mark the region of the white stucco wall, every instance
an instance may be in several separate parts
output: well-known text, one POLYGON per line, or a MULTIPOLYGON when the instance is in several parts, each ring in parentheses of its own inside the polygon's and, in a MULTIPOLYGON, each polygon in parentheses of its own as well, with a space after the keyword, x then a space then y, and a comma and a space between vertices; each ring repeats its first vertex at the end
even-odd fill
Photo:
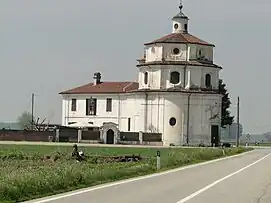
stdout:
MULTIPOLYGON (((101 126, 104 121, 105 118, 107 120, 104 122, 111 122, 118 123, 118 117, 119 111, 118 113, 119 100, 120 102, 119 97, 118 95, 69 95, 64 97, 62 106, 63 105, 67 108, 63 111, 67 112, 65 114, 65 118, 63 118, 65 125, 68 125, 69 122, 79 122, 78 126, 81 123, 86 123, 86 124, 91 121, 92 122, 97 126, 101 126), (91 97, 92 96, 93 98, 97 98, 97 116, 86 116, 86 99, 91 97), (106 98, 112 98, 112 112, 106 112, 106 98), (77 99, 77 110, 74 112, 71 111, 71 100, 73 99, 77 99)), ((77 126, 76 124, 73 126, 77 126)))
POLYGON ((182 18, 177 18, 173 20, 172 29, 173 31, 171 32, 175 33, 179 33, 185 31, 185 24, 189 25, 188 24, 188 19, 182 18), (175 25, 176 23, 178 26, 178 27, 176 30, 175 25))
POLYGON ((159 61, 163 60, 162 59, 163 53, 163 46, 161 45, 154 45, 146 47, 145 52, 146 50, 146 62, 159 61))
MULTIPOLYGON (((190 95, 190 106, 189 110, 190 114, 189 119, 189 138, 190 142, 195 143, 200 143, 201 140, 209 145, 211 141, 211 125, 220 125, 220 116, 221 114, 219 105, 221 100, 221 95, 194 94, 190 95), (218 114, 218 118, 212 120, 208 119, 211 117, 211 112, 207 109, 211 106, 215 105, 215 103, 219 104, 214 108, 214 114, 216 110, 218 114)), ((163 125, 163 130, 164 144, 168 145, 172 143, 177 144, 181 144, 186 143, 187 130, 188 108, 188 94, 183 93, 170 93, 161 97, 165 97, 164 104, 164 114, 162 120, 164 120, 163 125), (169 119, 172 117, 176 118, 177 123, 173 127, 169 125, 169 119)))
MULTIPOLYGON (((211 76, 211 84, 213 88, 214 89, 218 89, 219 81, 219 73, 220 69, 209 67, 204 67, 204 68, 197 66, 188 66, 187 69, 187 71, 190 71, 191 75, 191 85, 194 86, 204 88, 206 88, 205 83, 205 78, 206 74, 210 74, 211 76)), ((187 77, 188 79, 188 75, 186 71, 186 79, 187 77)))
MULTIPOLYGON (((183 144, 186 140, 188 108, 188 93, 155 92, 157 93, 148 93, 146 97, 145 93, 114 95, 91 95, 93 98, 97 98, 97 116, 86 116, 85 107, 86 109, 85 99, 90 97, 90 95, 77 95, 64 96, 63 101, 63 114, 62 121, 63 125, 68 125, 68 122, 72 122, 87 123, 91 121, 97 126, 102 126, 104 122, 112 122, 117 124, 120 131, 128 132, 128 118, 131 118, 130 129, 131 132, 137 132, 141 131, 146 132, 162 133, 164 145, 168 145, 172 143, 179 145, 183 144), (112 98, 112 112, 106 112, 106 98, 112 98), (71 98, 77 98, 77 111, 72 113, 71 109, 71 98), (176 118, 177 123, 173 127, 169 125, 169 119, 172 117, 176 118)), ((219 125, 220 121, 218 118, 215 120, 210 121, 210 112, 208 111, 208 107, 216 102, 220 105, 221 95, 193 94, 190 101, 190 123, 189 136, 191 141, 198 143, 201 138, 207 142, 211 137, 210 132, 211 124, 215 124, 219 125)), ((220 108, 218 105, 217 109, 220 116, 220 108)))
POLYGON ((117 124, 120 131, 128 131, 128 118, 132 119, 131 120, 130 127, 131 127, 130 132, 138 132, 138 130, 144 130, 144 122, 142 118, 144 114, 144 108, 142 98, 144 99, 144 96, 140 95, 136 95, 122 94, 118 95, 116 94, 108 95, 71 95, 63 96, 62 105, 62 125, 68 126, 70 122, 76 122, 79 124, 73 124, 73 126, 80 126, 84 123, 87 127, 89 121, 93 122, 94 125, 99 127, 103 125, 104 122, 112 122, 117 124), (97 99, 97 116, 90 115, 86 116, 86 99, 92 97, 97 99), (106 98, 112 98, 112 112, 106 112, 106 98), (71 99, 77 99, 77 109, 75 113, 71 111, 71 99))
POLYGON ((165 61, 184 61, 195 60, 199 59, 200 56, 205 58, 209 60, 209 61, 213 61, 213 51, 214 47, 210 46, 201 45, 193 44, 168 44, 167 43, 163 44, 146 46, 146 62, 161 61, 162 61, 163 58, 165 61), (174 48, 178 48, 180 51, 180 53, 176 55, 176 54, 172 53, 174 48), (201 56, 200 54, 201 51, 201 56))
POLYGON ((215 47, 209 46, 199 45, 195 45, 191 44, 190 46, 189 44, 190 49, 190 53, 189 58, 190 60, 194 60, 198 59, 199 56, 200 58, 199 51, 200 49, 201 51, 201 56, 203 56, 210 60, 211 61, 213 61, 213 48, 215 47))
POLYGON ((179 66, 173 65, 149 65, 151 66, 146 66, 139 68, 139 89, 162 89, 171 88, 175 86, 181 86, 185 87, 187 85, 189 76, 188 71, 190 71, 190 79, 191 85, 202 88, 206 88, 205 83, 205 78, 206 74, 211 74, 211 84, 214 89, 218 89, 219 81, 219 73, 220 69, 209 67, 191 66, 177 65, 179 66), (175 85, 170 83, 170 75, 172 71, 176 71, 180 73, 180 80, 179 84, 175 85), (148 72, 148 83, 146 86, 144 83, 144 73, 148 72))
POLYGON ((167 61, 186 61, 188 58, 187 54, 188 46, 185 44, 163 44, 164 48, 163 54, 163 58, 167 61), (173 49, 176 48, 178 48, 180 51, 180 53, 176 55, 173 53, 173 49))
POLYGON ((139 89, 160 89, 161 73, 161 71, 160 67, 154 67, 156 66, 151 67, 149 66, 144 66, 139 69, 138 79, 139 85, 139 89), (145 74, 145 72, 149 73, 148 74, 148 82, 146 85, 144 80, 145 74))

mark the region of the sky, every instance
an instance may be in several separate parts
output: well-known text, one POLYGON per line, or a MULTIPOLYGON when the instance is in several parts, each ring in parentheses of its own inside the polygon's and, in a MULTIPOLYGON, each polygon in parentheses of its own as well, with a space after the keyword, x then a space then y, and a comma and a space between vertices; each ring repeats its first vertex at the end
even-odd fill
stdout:
MULTIPOLYGON (((61 97, 58 93, 64 90, 93 81, 93 72, 98 71, 102 72, 102 80, 119 81, 135 81, 137 77, 136 59, 142 56, 144 48, 143 44, 172 32, 172 23, 171 18, 178 13, 179 0, 139 0, 135 1, 119 0, 110 1, 92 0, 26 0, 22 1, 14 0, 2 1, 0 3, 0 68, 1 72, 0 77, 1 100, 0 105, 0 121, 16 121, 17 117, 24 111, 31 111, 31 93, 35 93, 35 116, 53 123, 61 123, 61 97)), ((234 116, 236 111, 236 100, 240 95, 240 121, 244 127, 244 131, 248 133, 257 133, 271 131, 270 84, 270 78, 271 70, 269 65, 271 41, 271 28, 270 24, 271 14, 271 0, 184 0, 184 13, 189 16, 189 33, 216 45, 214 56, 214 62, 223 67, 220 76, 226 84, 233 104, 231 109, 234 116)))

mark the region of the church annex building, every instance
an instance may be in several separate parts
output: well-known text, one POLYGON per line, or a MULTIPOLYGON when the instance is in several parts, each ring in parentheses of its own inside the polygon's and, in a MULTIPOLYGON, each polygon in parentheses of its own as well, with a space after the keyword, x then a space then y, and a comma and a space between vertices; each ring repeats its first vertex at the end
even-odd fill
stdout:
POLYGON ((219 72, 222 68, 214 63, 213 55, 214 45, 204 41, 194 36, 189 33, 189 19, 183 12, 183 7, 181 3, 180 11, 172 20, 172 33, 166 35, 151 42, 144 44, 145 49, 144 57, 138 60, 138 82, 110 82, 102 81, 102 76, 99 72, 94 74, 94 82, 76 88, 61 92, 62 100, 62 125, 66 126, 81 127, 96 127, 101 129, 101 138, 106 143, 117 144, 120 136, 120 132, 151 133, 157 133, 161 134, 163 146, 168 146, 173 144, 177 146, 187 144, 198 144, 203 143, 209 145, 213 143, 219 144, 220 135, 221 101, 222 96, 218 93, 219 81, 219 72))

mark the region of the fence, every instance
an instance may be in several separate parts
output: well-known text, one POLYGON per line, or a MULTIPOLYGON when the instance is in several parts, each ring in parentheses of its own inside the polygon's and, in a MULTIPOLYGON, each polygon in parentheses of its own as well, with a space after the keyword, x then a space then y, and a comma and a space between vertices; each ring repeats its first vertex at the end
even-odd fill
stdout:
MULTIPOLYGON (((57 135, 56 131, 47 131, 43 132, 33 131, 8 130, 0 130, 0 141, 30 141, 49 142, 53 142, 57 140, 57 135)), ((149 133, 127 132, 120 132, 120 144, 139 145, 139 144, 148 145, 162 145, 162 133, 149 133)), ((79 136, 78 129, 74 128, 63 128, 59 130, 59 137, 58 142, 70 142, 74 143, 78 141, 79 136)), ((100 143, 100 131, 84 131, 84 129, 81 133, 81 137, 79 140, 86 143, 100 143)))
POLYGON ((162 142, 162 133, 143 133, 143 141, 146 142, 162 142))
POLYGON ((139 133, 137 132, 120 132, 120 141, 139 141, 139 133))
POLYGON ((65 129, 60 129, 59 132, 59 142, 77 142, 78 140, 78 129, 74 128, 66 128, 68 129, 63 128, 65 129))
POLYGON ((82 140, 98 141, 100 138, 100 131, 82 131, 82 140))
POLYGON ((47 142, 53 137, 54 139, 55 135, 55 132, 53 131, 40 132, 32 131, 28 131, 10 130, 1 130, 0 133, 0 140, 3 141, 36 141, 47 142))

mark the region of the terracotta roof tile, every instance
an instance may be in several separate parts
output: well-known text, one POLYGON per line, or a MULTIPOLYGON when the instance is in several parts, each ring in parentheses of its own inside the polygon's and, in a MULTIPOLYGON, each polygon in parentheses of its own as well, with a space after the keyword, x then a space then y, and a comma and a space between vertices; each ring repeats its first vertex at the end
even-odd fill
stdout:
POLYGON ((183 65, 198 66, 202 67, 202 66, 206 67, 210 67, 222 69, 222 67, 211 62, 205 61, 200 61, 193 60, 189 61, 155 61, 143 63, 137 65, 137 67, 147 66, 154 65, 183 65))
POLYGON ((102 82, 101 84, 95 85, 92 83, 91 83, 65 91, 64 91, 58 94, 88 94, 95 93, 99 94, 106 93, 126 93, 135 90, 137 90, 139 86, 139 84, 135 82, 102 82))
POLYGON ((187 43, 203 45, 210 46, 216 46, 212 44, 211 44, 196 37, 188 33, 172 33, 153 41, 149 43, 144 44, 147 45, 149 45, 157 43, 187 43))

